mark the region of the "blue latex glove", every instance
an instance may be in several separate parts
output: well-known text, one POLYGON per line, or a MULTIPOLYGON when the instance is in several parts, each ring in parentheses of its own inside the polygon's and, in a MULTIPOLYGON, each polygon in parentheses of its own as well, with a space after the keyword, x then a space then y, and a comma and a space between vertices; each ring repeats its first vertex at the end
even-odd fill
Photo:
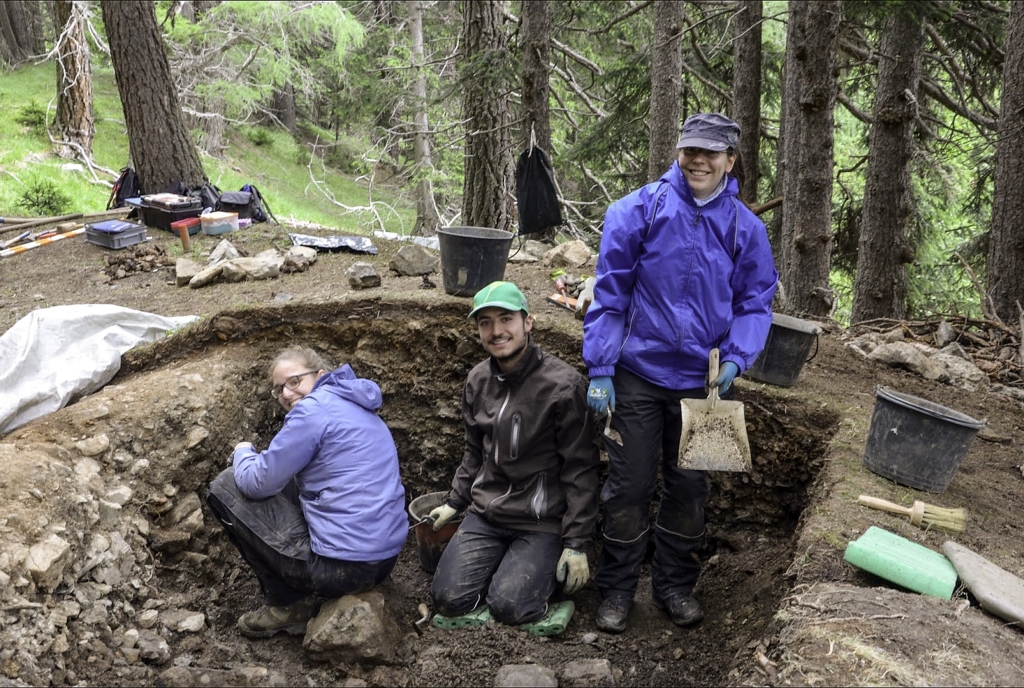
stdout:
POLYGON ((613 412, 615 408, 615 392, 611 376, 599 376, 591 379, 587 395, 588 406, 601 417, 608 413, 609 407, 613 412))
POLYGON ((738 365, 731 361, 727 361, 721 365, 719 375, 715 380, 710 383, 710 387, 718 387, 719 391, 719 395, 725 394, 732 384, 739 371, 738 365))

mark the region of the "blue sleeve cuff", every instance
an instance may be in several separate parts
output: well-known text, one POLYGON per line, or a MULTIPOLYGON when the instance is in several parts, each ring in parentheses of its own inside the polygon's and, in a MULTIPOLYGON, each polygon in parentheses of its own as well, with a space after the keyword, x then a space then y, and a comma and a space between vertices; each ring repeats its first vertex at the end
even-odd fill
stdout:
POLYGON ((590 379, 605 376, 614 376, 615 372, 615 366, 601 366, 599 367, 593 367, 589 369, 589 375, 590 379))

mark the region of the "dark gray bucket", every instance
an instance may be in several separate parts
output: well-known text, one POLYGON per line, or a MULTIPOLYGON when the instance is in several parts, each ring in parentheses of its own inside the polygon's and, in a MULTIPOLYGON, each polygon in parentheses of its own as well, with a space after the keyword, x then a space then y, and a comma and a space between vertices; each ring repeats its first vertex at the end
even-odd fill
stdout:
POLYGON ((817 354, 817 338, 821 331, 820 327, 812 323, 793 317, 773 312, 772 322, 764 348, 752 366, 745 372, 744 376, 759 381, 783 387, 795 385, 813 343, 817 354))
POLYGON ((964 414, 923 399, 877 386, 875 404, 865 451, 864 464, 873 472, 901 484, 929 492, 944 492, 977 433, 986 424, 964 414))
POLYGON ((513 233, 491 228, 455 226, 437 229, 438 234, 443 283, 446 292, 451 295, 471 297, 491 282, 503 280, 509 251, 513 237, 513 233))

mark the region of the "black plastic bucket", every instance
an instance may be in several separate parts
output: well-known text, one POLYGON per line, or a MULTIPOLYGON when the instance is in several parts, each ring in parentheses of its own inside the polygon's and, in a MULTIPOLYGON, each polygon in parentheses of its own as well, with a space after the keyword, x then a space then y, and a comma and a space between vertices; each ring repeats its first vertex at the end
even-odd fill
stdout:
POLYGON ((817 344, 817 338, 821 331, 817 325, 797 318, 773 312, 772 322, 764 348, 759 356, 743 376, 756 380, 783 387, 789 387, 795 384, 806 361, 812 344, 817 344))
POLYGON ((481 289, 492 282, 502 280, 513 236, 510 232, 493 228, 455 226, 437 229, 438 234, 443 283, 446 292, 451 295, 472 297, 481 289))
POLYGON ((865 451, 864 463, 871 471, 904 485, 930 492, 944 492, 977 433, 985 424, 966 415, 923 399, 877 386, 875 404, 865 451))

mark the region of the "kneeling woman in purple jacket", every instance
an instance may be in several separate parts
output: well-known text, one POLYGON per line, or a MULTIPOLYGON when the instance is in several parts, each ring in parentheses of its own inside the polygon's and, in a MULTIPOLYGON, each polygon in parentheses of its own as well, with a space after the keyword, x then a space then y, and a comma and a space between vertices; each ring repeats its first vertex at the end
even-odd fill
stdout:
POLYGON ((370 380, 357 378, 348 364, 328 373, 328 366, 317 353, 304 347, 282 351, 271 365, 272 395, 287 412, 282 427, 265 451, 259 452, 247 441, 235 446, 232 467, 222 472, 210 486, 207 503, 257 577, 265 597, 265 605, 238 618, 238 628, 245 636, 261 638, 280 633, 303 634, 316 609, 317 598, 335 598, 369 589, 390 575, 409 530, 395 444, 388 428, 375 412, 383 404, 379 386, 370 380))

